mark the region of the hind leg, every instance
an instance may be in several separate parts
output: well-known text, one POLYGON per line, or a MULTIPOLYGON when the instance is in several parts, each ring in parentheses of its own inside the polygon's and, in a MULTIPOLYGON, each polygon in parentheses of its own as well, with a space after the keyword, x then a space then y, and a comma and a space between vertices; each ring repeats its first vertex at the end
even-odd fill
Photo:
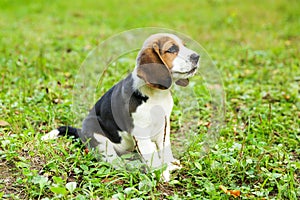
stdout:
POLYGON ((94 137, 96 141, 97 139, 97 146, 93 147, 97 152, 98 153, 101 155, 103 160, 107 162, 111 163, 118 158, 118 155, 114 148, 114 146, 112 142, 106 137, 100 134, 94 133, 94 137))

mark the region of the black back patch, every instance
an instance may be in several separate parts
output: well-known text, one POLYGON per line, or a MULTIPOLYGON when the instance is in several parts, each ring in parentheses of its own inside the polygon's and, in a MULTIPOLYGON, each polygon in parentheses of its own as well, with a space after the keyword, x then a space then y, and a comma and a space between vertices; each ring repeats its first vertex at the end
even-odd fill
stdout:
POLYGON ((111 142, 116 143, 121 143, 121 138, 118 132, 121 131, 125 131, 131 133, 133 126, 133 120, 131 114, 136 111, 137 107, 139 106, 148 100, 148 96, 143 96, 141 92, 133 89, 133 81, 131 74, 114 86, 100 98, 93 108, 96 115, 96 117, 101 129, 101 133, 105 135, 111 142))

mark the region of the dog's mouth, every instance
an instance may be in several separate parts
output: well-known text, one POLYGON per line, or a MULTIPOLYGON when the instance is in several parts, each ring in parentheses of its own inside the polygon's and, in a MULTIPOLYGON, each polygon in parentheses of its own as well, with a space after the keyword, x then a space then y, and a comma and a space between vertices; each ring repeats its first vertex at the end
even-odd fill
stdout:
POLYGON ((186 75, 190 75, 195 73, 198 67, 196 66, 194 66, 191 70, 183 72, 177 72, 179 71, 174 72, 174 73, 186 75))
POLYGON ((196 72, 197 68, 198 67, 194 67, 189 71, 187 73, 188 75, 193 74, 196 72))

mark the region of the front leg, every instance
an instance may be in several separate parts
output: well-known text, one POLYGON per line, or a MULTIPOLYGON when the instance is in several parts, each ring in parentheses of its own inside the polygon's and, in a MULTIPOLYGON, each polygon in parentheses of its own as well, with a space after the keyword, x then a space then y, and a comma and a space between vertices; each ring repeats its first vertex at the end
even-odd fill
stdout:
POLYGON ((162 158, 162 163, 167 163, 167 168, 163 173, 164 180, 168 182, 170 179, 170 172, 176 170, 181 169, 180 161, 174 158, 173 155, 171 147, 170 136, 170 121, 168 116, 165 116, 165 125, 164 129, 161 134, 160 133, 156 139, 155 137, 155 142, 158 150, 160 154, 161 160, 162 158))
POLYGON ((152 139, 148 138, 143 138, 135 137, 134 135, 133 139, 134 138, 136 146, 136 149, 146 164, 151 168, 156 168, 162 166, 163 163, 160 155, 158 151, 157 152, 157 147, 155 143, 150 140, 152 139))
POLYGON ((174 159, 171 151, 170 146, 159 151, 155 142, 152 142, 151 139, 138 139, 134 137, 136 144, 136 149, 139 153, 146 164, 151 168, 158 168, 163 166, 163 164, 167 164, 167 168, 163 171, 162 176, 164 180, 164 181, 168 182, 170 179, 170 172, 181 168, 179 160, 174 159))

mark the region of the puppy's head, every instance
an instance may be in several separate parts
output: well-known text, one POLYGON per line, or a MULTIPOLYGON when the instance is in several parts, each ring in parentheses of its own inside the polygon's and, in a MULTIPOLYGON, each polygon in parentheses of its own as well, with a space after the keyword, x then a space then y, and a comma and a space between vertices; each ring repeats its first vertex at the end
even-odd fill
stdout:
POLYGON ((194 75, 198 67, 199 55, 193 51, 185 47, 182 41, 176 36, 172 34, 166 34, 162 33, 150 36, 144 43, 143 47, 139 53, 137 60, 137 76, 145 81, 148 86, 155 88, 163 89, 167 89, 171 87, 171 86, 174 81, 177 85, 184 86, 188 85, 188 78, 194 75))

